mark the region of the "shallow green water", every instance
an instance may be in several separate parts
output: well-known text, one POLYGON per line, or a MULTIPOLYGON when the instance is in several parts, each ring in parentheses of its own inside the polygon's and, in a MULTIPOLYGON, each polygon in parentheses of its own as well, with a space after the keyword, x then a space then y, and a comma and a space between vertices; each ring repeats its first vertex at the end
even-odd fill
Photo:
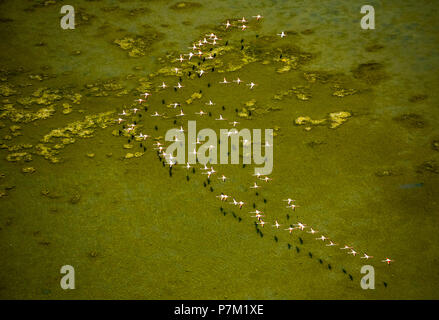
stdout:
POLYGON ((0 143, 12 149, 0 149, 0 250, 0 297, 16 299, 180 299, 437 299, 438 189, 438 56, 438 24, 433 1, 370 2, 376 9, 376 30, 363 31, 359 26, 361 1, 204 1, 199 8, 172 10, 175 1, 76 1, 77 29, 63 31, 59 26, 61 2, 34 5, 40 1, 1 1, 1 78, 0 143), (154 137, 164 136, 168 128, 186 126, 189 119, 197 119, 197 128, 225 129, 227 122, 213 121, 219 115, 241 122, 239 128, 279 128, 274 139, 274 167, 270 183, 260 182, 259 196, 250 187, 255 181, 252 165, 215 165, 216 174, 208 185, 198 165, 195 174, 178 165, 171 176, 158 160, 151 140, 143 144, 148 148, 139 158, 123 159, 127 153, 144 152, 137 141, 132 149, 123 149, 130 136, 118 136, 117 113, 131 109, 147 81, 151 83, 148 111, 134 116, 142 131, 154 137), (219 35, 219 44, 233 49, 212 60, 225 63, 200 78, 182 77, 182 90, 157 90, 162 81, 173 87, 180 80, 176 76, 157 73, 163 68, 181 64, 173 61, 195 41, 213 31, 219 35), (107 111, 114 111, 104 129, 95 125, 89 139, 72 135, 76 142, 64 145, 54 137, 47 144, 41 141, 50 131, 107 111), (360 283, 363 252, 375 257, 366 263, 375 266, 376 290, 361 290, 360 283), (221 23, 260 14, 265 17, 259 22, 251 21, 247 31, 224 32, 221 23), (140 57, 131 57, 113 41, 140 36, 144 44, 140 57), (60 267, 69 263, 76 270, 76 290, 60 289, 60 267), (10 106, 28 115, 42 108, 53 107, 50 117, 27 122, 18 121, 10 106), (323 234, 340 246, 351 245, 360 253, 354 257, 314 239, 323 234), (320 231, 316 236, 296 230, 291 236, 284 229, 298 220, 320 231), (257 234, 251 214, 253 204, 266 215, 267 225, 257 234), (336 128, 330 128, 328 113, 346 111, 353 115, 336 128), (216 198, 222 191, 246 202, 241 210, 216 198), (300 100, 295 91, 279 100, 273 98, 278 92, 302 86, 309 100, 300 100), (60 153, 46 158, 38 154, 40 143, 52 148, 61 143, 60 153), (299 116, 328 120, 320 126, 295 125, 299 116), (243 84, 220 85, 223 78, 257 82, 253 91, 243 84), (17 152, 29 152, 33 161, 7 161, 7 156, 17 152), (240 118, 238 114, 252 98, 256 100, 250 119, 240 118), (171 102, 181 102, 187 117, 175 118, 180 110, 166 107, 171 102), (300 207, 292 212, 282 200, 292 196, 300 207), (356 89, 354 94, 341 97, 332 95, 338 89, 356 89), (184 102, 201 89, 202 97, 189 105, 184 102), (169 115, 169 119, 149 117, 155 111, 169 115), (310 81, 309 73, 316 72, 325 80, 310 81), (289 61, 292 67, 289 72, 276 72, 289 61), (32 148, 13 151, 12 146, 31 144, 32 148), (212 112, 212 117, 193 114, 201 109, 212 112), (235 71, 224 72, 229 64, 243 67, 235 71), (225 184, 216 179, 221 173, 230 178, 225 184), (257 61, 243 65, 242 57, 252 57, 257 61), (63 114, 64 103, 71 105, 72 113, 63 114), (275 35, 283 29, 288 35, 283 40, 275 35), (387 256, 395 260, 391 265, 380 262, 387 256), (50 91, 33 96, 36 90, 43 87, 50 91), (37 169, 34 173, 22 173, 27 166, 37 169), (278 231, 272 225, 276 219, 283 225, 278 231), (82 96, 78 103, 73 103, 75 92, 82 96), (280 51, 287 62, 278 61, 280 51), (35 97, 31 104, 23 98, 35 97), (204 105, 210 99, 216 106, 204 105))

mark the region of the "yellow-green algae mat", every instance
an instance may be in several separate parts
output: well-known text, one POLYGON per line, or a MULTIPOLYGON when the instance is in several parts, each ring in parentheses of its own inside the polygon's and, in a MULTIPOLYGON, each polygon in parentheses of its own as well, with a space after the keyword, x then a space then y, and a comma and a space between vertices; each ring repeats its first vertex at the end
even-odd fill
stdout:
MULTIPOLYGON (((77 89, 52 83, 53 89, 41 84, 51 77, 23 70, 2 72, 0 121, 2 165, 0 198, 2 210, 1 231, 3 256, 0 295, 4 298, 191 298, 236 299, 345 298, 395 298, 413 285, 405 278, 405 258, 391 233, 404 222, 392 216, 392 202, 401 198, 401 166, 381 165, 377 153, 387 152, 383 140, 395 143, 396 138, 383 135, 369 109, 375 98, 373 86, 387 77, 380 64, 363 64, 353 71, 353 75, 305 68, 314 58, 314 53, 302 51, 294 42, 271 35, 258 34, 260 20, 248 22, 249 31, 225 30, 222 20, 212 30, 221 40, 202 56, 179 62, 180 51, 170 52, 160 59, 160 66, 155 73, 98 81, 77 89), (197 121, 197 129, 212 128, 217 131, 230 121, 239 121, 237 128, 274 128, 274 171, 267 183, 252 177, 254 165, 214 165, 217 174, 208 180, 198 164, 193 172, 178 164, 171 169, 159 159, 153 143, 162 142, 169 128, 186 128, 188 119, 197 121), (74 266, 77 274, 77 289, 65 292, 59 287, 60 267, 67 264, 74 266), (363 264, 374 265, 377 275, 376 290, 361 290, 360 269, 363 264), (242 210, 216 197, 223 192, 245 202, 242 210), (381 194, 377 184, 388 176, 396 186, 389 194, 381 194), (286 229, 299 221, 317 230, 317 235, 295 229, 291 235, 286 229), (267 224, 264 228, 255 226, 254 209, 263 210, 267 224), (339 245, 333 248, 315 239, 324 234, 339 245), (287 209, 284 199, 296 198, 297 210, 287 209), (358 257, 341 250, 346 244, 358 250, 358 257), (246 83, 222 85, 224 77, 231 81, 239 77, 246 83), (375 152, 363 151, 365 139, 368 146, 375 144, 375 152), (391 266, 381 262, 388 255, 396 260, 391 266), (136 101, 146 92, 152 93, 144 103, 136 101), (200 117, 195 114, 201 109, 211 114, 200 117), (375 257, 366 261, 359 258, 366 253, 375 257), (276 220, 283 225, 279 230, 272 226, 276 220), (249 188, 256 182, 262 187, 256 190, 249 188), (252 90, 247 85, 250 81, 258 84, 252 90), (229 178, 224 182, 218 179, 222 173, 229 178), (178 81, 185 87, 173 90, 178 81), (221 114, 227 121, 214 121, 221 114), (164 90, 159 86, 164 82, 170 86, 164 90), (188 116, 178 117, 181 108, 188 116), (150 117, 157 111, 161 117, 150 117), (117 123, 122 114, 125 121, 117 123), (145 140, 140 133, 151 136, 145 140), (200 70, 208 72, 198 77, 200 70), (208 55, 216 58, 202 60, 208 55)), ((129 59, 142 56, 151 38, 121 37, 113 42, 127 52, 129 59)), ((411 114, 395 117, 392 122, 410 129, 424 127, 423 117, 411 114)), ((420 161, 415 169, 426 181, 439 172, 435 161, 420 161)), ((438 152, 437 141, 433 141, 429 152, 438 152)), ((238 18, 229 18, 230 23, 239 25, 238 18)), ((174 11, 186 5, 176 5, 174 11)))

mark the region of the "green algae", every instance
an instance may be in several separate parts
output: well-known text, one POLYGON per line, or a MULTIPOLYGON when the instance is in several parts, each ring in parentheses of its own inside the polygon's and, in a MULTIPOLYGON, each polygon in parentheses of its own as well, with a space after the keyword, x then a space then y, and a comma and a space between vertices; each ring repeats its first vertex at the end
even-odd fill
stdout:
POLYGON ((52 116, 55 112, 55 107, 52 105, 45 107, 41 108, 34 112, 23 110, 25 109, 18 109, 13 106, 13 104, 6 104, 1 108, 0 115, 0 119, 7 119, 13 122, 18 123, 27 123, 42 119, 47 119, 52 116))
POLYGON ((312 96, 311 94, 310 87, 309 86, 300 85, 298 86, 293 86, 291 89, 285 90, 280 91, 273 96, 272 99, 275 100, 282 100, 286 97, 294 95, 299 100, 305 101, 309 100, 312 96))
POLYGON ((170 6, 170 9, 178 11, 189 10, 198 8, 202 7, 201 3, 196 2, 180 1, 170 6))
POLYGON ((112 42, 123 50, 128 52, 128 56, 133 58, 137 58, 142 57, 149 53, 151 49, 151 46, 162 39, 163 39, 163 33, 156 31, 153 27, 145 25, 144 27, 145 31, 144 31, 143 35, 126 35, 120 39, 116 39, 112 42))
POLYGON ((16 90, 7 85, 0 85, 0 95, 4 97, 8 97, 16 94, 16 90))
POLYGON ((351 89, 344 88, 338 85, 335 85, 334 87, 334 91, 332 94, 333 96, 342 97, 343 97, 355 94, 358 92, 356 89, 350 88, 351 89))
POLYGON ((295 119, 295 124, 299 126, 305 126, 308 131, 311 127, 311 126, 315 126, 329 124, 329 128, 334 129, 338 127, 345 122, 352 116, 350 112, 344 111, 335 112, 329 113, 327 117, 322 119, 313 119, 308 116, 301 116, 295 119))
POLYGON ((360 79, 368 84, 375 85, 379 83, 388 77, 383 64, 378 62, 367 62, 369 63, 364 63, 357 66, 356 68, 352 70, 354 77, 360 79))
POLYGON ((7 161, 12 162, 23 162, 21 161, 27 162, 32 161, 32 155, 27 152, 13 152, 15 153, 8 154, 6 158, 7 161))
POLYGON ((51 131, 43 137, 41 141, 45 143, 51 142, 55 138, 70 138, 76 136, 81 138, 85 138, 92 137, 92 136, 96 127, 105 128, 110 125, 115 123, 114 122, 113 116, 115 112, 113 111, 106 112, 94 115, 89 115, 85 116, 84 120, 76 121, 67 125, 63 128, 55 129, 51 131))

